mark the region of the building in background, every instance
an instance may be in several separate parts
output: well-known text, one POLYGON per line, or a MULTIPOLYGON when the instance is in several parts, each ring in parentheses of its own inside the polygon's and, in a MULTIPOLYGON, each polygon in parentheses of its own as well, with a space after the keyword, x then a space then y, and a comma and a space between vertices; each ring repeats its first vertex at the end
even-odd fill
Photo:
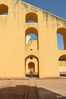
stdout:
POLYGON ((34 76, 38 76, 40 78, 47 78, 56 77, 60 77, 60 74, 65 73, 66 73, 66 21, 60 18, 42 10, 31 5, 21 1, 22 0, 1 0, 0 3, 0 78, 23 78, 30 74, 31 70, 32 70, 34 76), (63 36, 64 46, 64 50, 58 50, 57 37, 57 33, 61 34, 63 36))

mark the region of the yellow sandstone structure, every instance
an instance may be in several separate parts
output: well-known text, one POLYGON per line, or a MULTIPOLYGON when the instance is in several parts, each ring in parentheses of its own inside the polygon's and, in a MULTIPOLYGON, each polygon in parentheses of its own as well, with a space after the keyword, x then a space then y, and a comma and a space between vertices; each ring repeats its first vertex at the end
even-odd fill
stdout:
POLYGON ((32 74, 38 75, 39 78, 47 78, 60 77, 60 73, 63 72, 65 73, 66 71, 66 50, 66 20, 64 20, 58 17, 40 9, 35 7, 20 0, 0 0, 0 78, 7 78, 5 79, 12 78, 23 78, 25 77, 32 72, 34 73, 32 74), (58 50, 57 37, 57 33, 63 35, 64 43, 64 50, 58 50), (35 36, 36 34, 37 39, 31 39, 30 33, 33 33, 35 36), (29 21, 32 20, 36 22, 34 23, 30 22, 29 24, 28 20, 29 21), (64 60, 60 61, 59 62, 60 58, 64 58, 64 60), (5 14, 6 12, 7 14, 7 15, 5 14))

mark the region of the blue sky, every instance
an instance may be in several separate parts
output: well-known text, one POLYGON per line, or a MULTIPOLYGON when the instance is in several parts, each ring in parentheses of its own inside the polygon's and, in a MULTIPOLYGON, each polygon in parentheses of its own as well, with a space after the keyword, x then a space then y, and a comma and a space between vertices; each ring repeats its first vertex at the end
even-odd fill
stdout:
POLYGON ((35 34, 31 33, 28 35, 30 35, 32 40, 38 39, 37 38, 37 36, 35 34))
POLYGON ((59 50, 64 50, 64 45, 63 36, 62 35, 58 33, 57 35, 57 39, 58 47, 59 50))
MULTIPOLYGON (((66 20, 66 0, 21 0, 35 6, 44 10, 55 15, 60 17, 66 20)), ((62 49, 63 51, 64 47, 64 44, 62 35, 58 34, 57 34, 58 48, 58 49, 62 49)))
POLYGON ((23 1, 33 5, 40 8, 53 14, 62 18, 66 20, 66 0, 21 0, 23 1))

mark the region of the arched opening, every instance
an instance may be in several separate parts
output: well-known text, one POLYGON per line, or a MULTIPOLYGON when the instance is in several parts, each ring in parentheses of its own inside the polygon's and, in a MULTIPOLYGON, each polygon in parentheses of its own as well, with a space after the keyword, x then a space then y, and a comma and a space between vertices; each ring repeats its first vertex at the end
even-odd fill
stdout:
POLYGON ((33 55, 30 55, 26 57, 25 62, 25 75, 28 77, 33 76, 34 77, 39 77, 39 61, 37 57, 33 55), (32 75, 31 74, 32 72, 32 75))
POLYGON ((57 39, 58 49, 61 50, 66 50, 66 29, 64 28, 59 28, 57 31, 57 39))
POLYGON ((60 50, 64 50, 64 44, 63 35, 62 35, 58 33, 57 32, 57 37, 58 49, 60 50))
POLYGON ((31 13, 27 13, 26 16, 26 23, 37 23, 38 21, 38 17, 36 13, 30 12, 31 13))
POLYGON ((59 57, 59 68, 60 76, 66 76, 66 55, 63 55, 59 57))
POLYGON ((26 50, 38 50, 39 48, 38 33, 38 32, 36 28, 30 27, 32 28, 28 28, 25 32, 25 46, 26 50))
POLYGON ((35 72, 35 63, 33 62, 29 62, 28 67, 29 70, 30 68, 30 72, 36 73, 35 72))
POLYGON ((4 4, 0 4, 0 15, 8 15, 8 6, 4 4))

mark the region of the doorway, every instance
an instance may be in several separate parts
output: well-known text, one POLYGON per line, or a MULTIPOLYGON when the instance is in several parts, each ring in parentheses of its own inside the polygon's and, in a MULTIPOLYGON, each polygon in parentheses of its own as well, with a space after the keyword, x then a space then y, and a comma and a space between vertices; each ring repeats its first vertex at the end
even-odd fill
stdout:
POLYGON ((25 60, 25 73, 26 77, 39 77, 39 63, 38 58, 32 55, 28 56, 25 60))
POLYGON ((35 73, 35 64, 32 62, 31 61, 28 65, 28 69, 30 69, 30 73, 33 72, 31 73, 35 73))

